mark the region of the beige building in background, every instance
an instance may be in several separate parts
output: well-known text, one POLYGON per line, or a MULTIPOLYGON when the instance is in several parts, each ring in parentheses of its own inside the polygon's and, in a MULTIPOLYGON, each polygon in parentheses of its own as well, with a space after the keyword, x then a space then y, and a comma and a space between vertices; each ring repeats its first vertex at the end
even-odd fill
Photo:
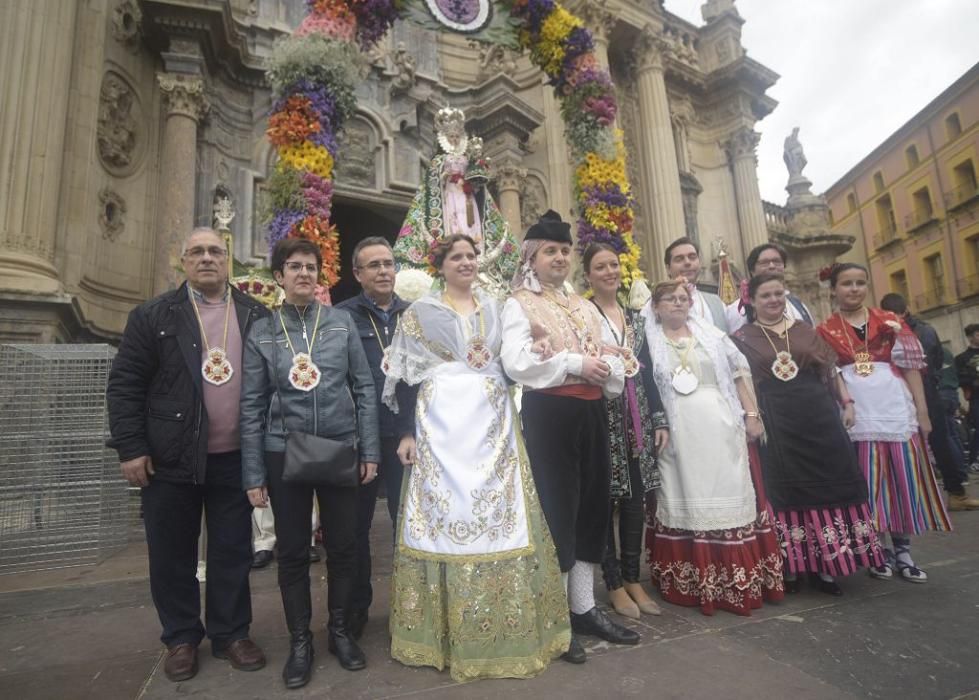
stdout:
MULTIPOLYGON (((236 260, 261 265, 268 250, 255 208, 274 156, 263 134, 271 102, 262 67, 274 41, 300 23, 303 0, 7 0, 0 4, 0 117, 0 342, 114 339, 122 332, 129 309, 176 281, 176 242, 189 228, 231 218, 236 260)), ((766 93, 779 76, 747 55, 741 43, 742 20, 732 0, 708 0, 699 27, 672 14, 657 0, 640 4, 619 0, 570 0, 568 4, 593 30, 599 60, 607 62, 616 83, 637 208, 636 234, 646 271, 654 280, 663 274, 662 251, 670 240, 685 234, 699 240, 706 256, 714 257, 721 238, 736 265, 750 248, 767 239, 772 228, 759 194, 756 170, 757 123, 777 105, 766 93)), ((342 237, 343 281, 333 290, 336 301, 354 293, 347 254, 362 236, 382 234, 393 240, 435 145, 433 113, 446 104, 466 110, 469 131, 482 136, 496 169, 495 192, 511 227, 520 232, 548 207, 573 218, 574 207, 568 151, 556 98, 527 58, 504 48, 474 45, 464 37, 401 22, 370 55, 357 88, 358 112, 346 127, 336 171, 334 218, 342 237)), ((818 218, 808 217, 808 231, 819 234, 818 218)))
POLYGON ((979 189, 976 182, 979 165, 979 67, 978 63, 850 170, 824 194, 831 208, 834 232, 854 236, 857 242, 851 252, 842 258, 870 266, 875 304, 887 292, 897 292, 908 298, 912 311, 934 325, 943 340, 948 341, 956 352, 964 348, 963 326, 979 321, 979 189))

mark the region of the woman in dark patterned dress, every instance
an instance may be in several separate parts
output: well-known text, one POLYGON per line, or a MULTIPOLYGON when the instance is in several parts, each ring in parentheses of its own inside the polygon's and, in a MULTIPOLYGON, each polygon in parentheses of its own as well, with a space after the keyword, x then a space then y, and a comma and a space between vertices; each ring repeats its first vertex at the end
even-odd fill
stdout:
POLYGON ((652 364, 646 343, 644 320, 638 312, 623 307, 616 298, 622 282, 617 252, 607 243, 592 243, 583 254, 584 272, 594 294, 592 299, 621 349, 626 365, 626 385, 621 397, 606 401, 611 451, 611 497, 618 510, 619 555, 616 548, 613 506, 608 531, 608 543, 602 569, 611 604, 619 615, 638 619, 641 613, 660 615, 661 610, 639 583, 640 561, 644 523, 644 504, 646 496, 660 485, 656 454, 668 443, 669 432, 663 406, 652 375, 652 364))
POLYGON ((794 320, 786 314, 786 293, 782 276, 767 273, 753 277, 749 284, 749 323, 732 334, 735 343, 748 360, 766 428, 767 440, 759 447, 765 489, 775 515, 775 524, 784 556, 786 592, 798 591, 798 574, 809 573, 820 590, 831 595, 843 595, 836 578, 854 573, 857 568, 882 564, 883 556, 867 500, 867 488, 846 429, 854 424, 854 403, 836 368, 837 355, 810 324, 794 320))

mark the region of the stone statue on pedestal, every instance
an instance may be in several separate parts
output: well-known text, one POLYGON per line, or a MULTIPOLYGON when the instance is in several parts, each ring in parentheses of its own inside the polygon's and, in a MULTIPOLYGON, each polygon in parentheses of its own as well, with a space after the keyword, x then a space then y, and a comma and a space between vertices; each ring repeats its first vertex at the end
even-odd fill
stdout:
POLYGON ((802 171, 807 164, 807 160, 805 156, 804 151, 798 136, 800 129, 799 127, 794 127, 792 133, 784 141, 783 159, 789 172, 790 178, 790 182, 803 178, 802 171))

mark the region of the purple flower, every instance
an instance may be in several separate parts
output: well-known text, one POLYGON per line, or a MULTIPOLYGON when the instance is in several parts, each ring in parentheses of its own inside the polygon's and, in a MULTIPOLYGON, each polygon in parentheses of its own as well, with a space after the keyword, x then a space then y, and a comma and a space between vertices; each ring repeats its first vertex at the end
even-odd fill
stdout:
POLYGON ((282 210, 277 212, 268 225, 267 230, 267 237, 270 249, 274 247, 277 242, 287 237, 294 226, 301 222, 304 217, 304 212, 295 210, 282 210))
POLYGON ((583 217, 578 220, 577 230, 578 236, 578 246, 580 250, 584 250, 588 245, 594 242, 600 242, 609 244, 620 254, 627 251, 624 240, 616 233, 607 229, 594 227, 586 220, 583 217))
POLYGON ((396 0, 354 0, 349 5, 357 20, 357 38, 361 48, 366 50, 378 42, 387 32, 400 15, 399 4, 396 0))
POLYGON ((554 0, 528 0, 522 12, 518 11, 514 13, 518 16, 522 16, 525 21, 527 30, 535 37, 540 31, 541 26, 546 18, 555 10, 555 4, 554 0))

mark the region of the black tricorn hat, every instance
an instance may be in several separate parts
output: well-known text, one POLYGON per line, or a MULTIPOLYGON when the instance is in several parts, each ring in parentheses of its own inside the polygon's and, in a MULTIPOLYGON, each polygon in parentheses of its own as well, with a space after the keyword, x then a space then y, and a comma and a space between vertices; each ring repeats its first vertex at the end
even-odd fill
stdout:
POLYGON ((545 240, 563 243, 572 244, 572 239, 570 229, 570 224, 562 220, 559 214, 552 210, 549 210, 541 215, 537 223, 533 224, 528 230, 524 240, 545 240))

